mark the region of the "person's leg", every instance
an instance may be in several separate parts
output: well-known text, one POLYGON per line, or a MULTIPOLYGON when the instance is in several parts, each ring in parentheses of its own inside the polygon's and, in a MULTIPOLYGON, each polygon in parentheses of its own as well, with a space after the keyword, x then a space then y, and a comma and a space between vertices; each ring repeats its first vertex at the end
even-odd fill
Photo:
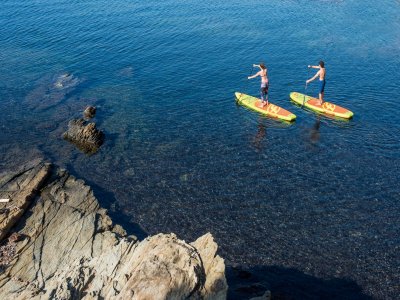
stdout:
POLYGON ((262 107, 266 106, 267 104, 268 106, 268 85, 267 85, 263 87, 262 88, 262 107))
POLYGON ((319 83, 319 98, 318 105, 321 105, 322 104, 322 100, 320 99, 322 99, 323 85, 323 81, 320 80, 319 83))
POLYGON ((265 89, 266 93, 266 99, 265 97, 266 101, 266 105, 268 106, 269 102, 269 93, 268 95, 269 86, 267 85, 265 89))
POLYGON ((264 98, 263 87, 261 87, 260 90, 260 96, 261 106, 262 106, 264 102, 264 98))
POLYGON ((264 107, 265 106, 266 96, 265 87, 261 87, 261 92, 260 90, 261 96, 261 107, 264 107))
POLYGON ((319 104, 322 105, 324 101, 324 92, 325 84, 325 80, 321 80, 323 81, 320 81, 320 85, 319 98, 319 104))

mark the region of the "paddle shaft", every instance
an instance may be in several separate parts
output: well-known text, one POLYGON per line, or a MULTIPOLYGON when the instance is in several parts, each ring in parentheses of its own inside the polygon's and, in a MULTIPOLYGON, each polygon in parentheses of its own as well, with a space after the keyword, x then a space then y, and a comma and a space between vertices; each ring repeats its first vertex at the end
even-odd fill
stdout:
MULTIPOLYGON (((252 65, 251 71, 249 76, 248 77, 252 75, 254 69, 254 65, 252 65)), ((242 92, 241 95, 239 98, 239 99, 236 100, 239 101, 240 101, 240 97, 241 98, 243 94, 242 92)), ((247 81, 249 85, 249 80, 247 80, 247 81)))
MULTIPOLYGON (((306 90, 307 88, 307 81, 306 81, 304 92, 303 103, 303 107, 305 103, 306 90)), ((310 70, 309 66, 308 68, 307 79, 308 80, 310 70)))

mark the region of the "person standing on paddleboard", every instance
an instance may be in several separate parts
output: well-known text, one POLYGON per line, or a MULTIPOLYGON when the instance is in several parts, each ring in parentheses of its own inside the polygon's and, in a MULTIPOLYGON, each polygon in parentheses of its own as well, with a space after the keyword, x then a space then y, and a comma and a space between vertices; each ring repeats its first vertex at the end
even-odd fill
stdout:
POLYGON ((322 105, 324 101, 324 90, 326 82, 325 77, 326 74, 326 70, 324 66, 324 62, 322 61, 320 61, 318 66, 314 66, 308 65, 308 68, 320 69, 319 70, 312 78, 307 80, 306 83, 307 84, 314 80, 319 76, 319 105, 322 105))
POLYGON ((267 73, 267 69, 264 63, 260 63, 259 65, 253 64, 253 67, 259 67, 260 69, 260 71, 253 75, 248 77, 248 79, 251 79, 256 77, 259 76, 261 77, 261 87, 260 91, 261 95, 261 107, 263 107, 266 105, 268 105, 268 93, 269 83, 267 73))

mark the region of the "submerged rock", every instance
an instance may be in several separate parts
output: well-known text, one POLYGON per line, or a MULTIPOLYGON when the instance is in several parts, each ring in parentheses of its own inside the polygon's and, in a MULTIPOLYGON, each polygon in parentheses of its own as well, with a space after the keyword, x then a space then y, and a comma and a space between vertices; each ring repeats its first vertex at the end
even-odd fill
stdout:
POLYGON ((128 66, 122 69, 117 72, 117 75, 125 77, 132 77, 133 75, 133 68, 132 66, 128 66))
POLYGON ((53 86, 57 89, 66 89, 74 87, 78 85, 79 83, 79 79, 72 74, 70 73, 66 73, 59 75, 56 79, 53 86))
POLYGON ((95 123, 88 123, 82 119, 74 119, 69 122, 68 126, 68 130, 63 134, 63 138, 71 142, 79 148, 82 151, 86 153, 91 154, 95 153, 104 142, 104 133, 97 129, 95 123))
POLYGON ((266 291, 262 296, 256 297, 251 298, 250 300, 271 300, 271 293, 270 291, 266 291))
POLYGON ((31 109, 40 110, 45 110, 55 106, 64 101, 76 88, 81 82, 81 80, 73 75, 69 73, 63 73, 63 74, 52 76, 46 76, 40 79, 37 84, 36 88, 29 93, 25 98, 25 102, 31 109))
POLYGON ((216 253, 218 247, 209 233, 190 244, 178 239, 174 234, 160 234, 148 238, 141 242, 132 236, 127 236, 125 231, 118 225, 114 225, 106 211, 100 207, 90 188, 81 180, 76 179, 65 171, 38 162, 35 166, 27 166, 21 171, 0 176, 1 189, 13 187, 12 198, 23 198, 27 191, 32 191, 32 203, 28 211, 21 215, 12 229, 6 232, 11 235, 7 243, 12 245, 4 249, 9 255, 3 261, 3 270, 0 274, 0 299, 165 299, 225 299, 227 290, 224 261, 216 253), (45 172, 46 181, 42 181, 33 189, 32 181, 26 179, 43 177, 38 172, 45 172))

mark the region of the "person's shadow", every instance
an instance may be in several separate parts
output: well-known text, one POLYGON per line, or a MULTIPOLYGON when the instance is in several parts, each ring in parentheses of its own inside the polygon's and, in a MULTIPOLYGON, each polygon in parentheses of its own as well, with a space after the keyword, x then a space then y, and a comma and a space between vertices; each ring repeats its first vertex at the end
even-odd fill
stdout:
POLYGON ((316 120, 313 126, 310 131, 310 140, 311 144, 315 144, 314 145, 318 143, 320 139, 320 131, 321 121, 319 116, 317 116, 316 120))
POLYGON ((326 279, 321 279, 304 273, 295 269, 276 266, 258 266, 250 268, 244 268, 227 266, 226 273, 229 288, 228 291, 228 299, 247 299, 260 296, 269 290, 271 293, 271 300, 327 300, 331 299, 344 300, 372 300, 373 298, 365 294, 357 283, 351 280, 338 278, 326 279))
POLYGON ((264 148, 263 143, 263 141, 266 137, 267 132, 266 130, 266 126, 263 122, 262 118, 260 118, 257 127, 257 132, 252 141, 252 145, 253 145, 257 152, 262 152, 263 148, 264 148))

